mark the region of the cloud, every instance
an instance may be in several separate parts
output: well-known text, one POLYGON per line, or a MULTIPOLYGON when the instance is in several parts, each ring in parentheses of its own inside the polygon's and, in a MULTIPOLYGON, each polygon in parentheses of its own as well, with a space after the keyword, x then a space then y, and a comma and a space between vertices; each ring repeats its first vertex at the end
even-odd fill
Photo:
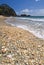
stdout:
POLYGON ((31 14, 29 13, 33 10, 25 9, 23 10, 21 10, 20 13, 23 14, 31 14))
POLYGON ((19 14, 25 14, 35 16, 44 16, 44 9, 36 9, 34 10, 30 9, 32 10, 26 9, 24 9, 20 11, 19 14))
POLYGON ((25 12, 23 13, 28 12, 29 12, 29 9, 25 9, 20 12, 25 12))
POLYGON ((37 2, 41 0, 35 0, 37 2))
POLYGON ((44 9, 35 9, 37 10, 32 10, 31 15, 38 16, 44 16, 44 9))

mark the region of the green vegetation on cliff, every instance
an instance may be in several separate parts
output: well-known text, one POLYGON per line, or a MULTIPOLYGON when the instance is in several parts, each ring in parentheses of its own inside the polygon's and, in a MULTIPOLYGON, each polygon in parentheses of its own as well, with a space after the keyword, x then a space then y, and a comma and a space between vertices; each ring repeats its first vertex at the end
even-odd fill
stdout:
POLYGON ((16 12, 13 10, 15 9, 13 9, 9 6, 7 4, 3 4, 1 5, 0 6, 0 15, 7 16, 16 16, 16 12))

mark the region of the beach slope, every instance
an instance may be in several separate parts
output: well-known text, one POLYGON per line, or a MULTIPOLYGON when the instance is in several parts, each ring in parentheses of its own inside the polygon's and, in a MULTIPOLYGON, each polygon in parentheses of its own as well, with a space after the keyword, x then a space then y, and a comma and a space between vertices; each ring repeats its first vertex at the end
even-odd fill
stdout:
POLYGON ((0 16, 0 65, 44 65, 44 40, 38 38, 34 36, 34 35, 27 31, 20 28, 14 27, 5 23, 5 20, 7 17, 0 16))

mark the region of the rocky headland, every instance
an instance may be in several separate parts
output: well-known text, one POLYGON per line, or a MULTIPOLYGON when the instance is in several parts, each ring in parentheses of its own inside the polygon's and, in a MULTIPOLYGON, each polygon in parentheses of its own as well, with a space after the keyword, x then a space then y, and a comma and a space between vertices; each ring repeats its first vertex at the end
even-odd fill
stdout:
POLYGON ((7 16, 7 17, 10 16, 17 16, 17 15, 13 8, 12 9, 9 5, 5 4, 1 4, 0 7, 0 15, 7 16))

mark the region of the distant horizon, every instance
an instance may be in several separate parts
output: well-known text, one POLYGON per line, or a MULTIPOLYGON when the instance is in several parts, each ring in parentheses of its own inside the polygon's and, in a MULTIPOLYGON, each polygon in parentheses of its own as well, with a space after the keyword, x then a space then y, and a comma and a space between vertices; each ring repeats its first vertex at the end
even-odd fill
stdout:
POLYGON ((26 14, 33 16, 44 16, 44 0, 0 0, 0 4, 7 4, 15 10, 18 15, 23 14, 21 13, 26 14))

